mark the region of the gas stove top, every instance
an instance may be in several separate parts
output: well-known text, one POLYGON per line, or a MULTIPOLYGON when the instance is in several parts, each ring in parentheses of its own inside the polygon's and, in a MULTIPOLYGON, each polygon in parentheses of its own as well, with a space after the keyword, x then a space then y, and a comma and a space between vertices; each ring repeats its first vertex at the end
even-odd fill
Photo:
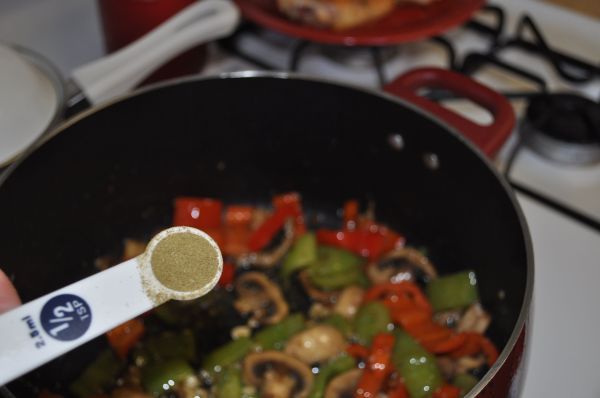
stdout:
MULTIPOLYGON (((527 104, 532 95, 542 92, 573 92, 596 101, 600 98, 600 80, 598 70, 600 63, 600 22, 537 1, 504 0, 494 2, 468 26, 455 29, 435 39, 395 47, 351 49, 307 43, 247 25, 234 37, 211 47, 211 61, 202 74, 211 75, 234 71, 263 69, 294 70, 299 73, 376 89, 409 69, 420 66, 439 66, 464 71, 509 96, 520 120, 524 116, 527 104), (540 47, 546 58, 535 53, 540 47), (534 37, 538 30, 545 40, 534 37)), ((600 346, 595 339, 600 325, 595 304, 600 301, 600 290, 595 286, 600 276, 600 164, 581 166, 565 165, 544 157, 522 143, 517 127, 515 133, 494 162, 514 186, 530 227, 534 248, 536 267, 534 301, 532 313, 529 357, 522 396, 528 397, 585 397, 600 396, 600 379, 596 376, 600 365, 600 346)), ((61 13, 53 8, 58 1, 43 0, 24 8, 17 0, 9 0, 0 9, 0 39, 28 46, 46 55, 68 75, 72 68, 102 54, 101 38, 93 1, 61 0, 61 13), (65 14, 78 23, 74 25, 62 20, 65 14), (73 36, 77 36, 79 44, 71 46, 73 36), (35 17, 45 24, 36 24, 35 17)), ((446 105, 482 123, 491 120, 486 112, 467 101, 444 97, 444 93, 432 93, 444 99, 446 105)))

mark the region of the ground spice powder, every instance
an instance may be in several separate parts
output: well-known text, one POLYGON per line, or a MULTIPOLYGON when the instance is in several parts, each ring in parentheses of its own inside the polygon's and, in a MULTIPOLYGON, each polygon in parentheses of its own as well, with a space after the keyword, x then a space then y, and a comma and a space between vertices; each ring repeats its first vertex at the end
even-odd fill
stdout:
POLYGON ((168 236, 161 240, 153 250, 151 258, 151 266, 154 274, 158 281, 169 289, 186 292, 198 290, 210 283, 215 277, 218 271, 218 258, 214 247, 202 237, 191 233, 177 233, 168 236))

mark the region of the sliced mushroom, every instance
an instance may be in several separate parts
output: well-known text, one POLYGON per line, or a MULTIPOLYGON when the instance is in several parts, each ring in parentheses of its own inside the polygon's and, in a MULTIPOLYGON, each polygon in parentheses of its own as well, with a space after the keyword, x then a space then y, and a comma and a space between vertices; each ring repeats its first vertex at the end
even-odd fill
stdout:
POLYGON ((491 321, 491 317, 482 307, 478 302, 469 306, 458 323, 457 328, 457 332, 476 332, 482 334, 484 334, 488 327, 491 321))
POLYGON ((337 300, 337 297, 339 292, 335 291, 323 291, 314 286, 306 270, 305 270, 298 273, 299 280, 307 294, 310 297, 315 301, 322 303, 326 305, 330 305, 337 300))
POLYGON ((325 318, 329 316, 332 312, 330 308, 323 304, 319 302, 314 302, 311 306, 309 310, 309 315, 310 319, 315 320, 320 320, 325 318))
POLYGON ((282 242, 277 247, 270 251, 257 253, 253 261, 253 264, 262 268, 268 268, 272 267, 279 262, 292 246, 294 239, 294 224, 292 219, 289 219, 284 226, 284 236, 282 242))
POLYGON ((334 306, 333 311, 347 318, 353 318, 356 313, 362 302, 365 291, 361 287, 357 286, 348 286, 341 291, 334 306))
POLYGON ((295 335, 288 340, 284 352, 298 359, 308 365, 321 362, 338 355, 344 351, 347 345, 344 336, 336 329, 329 325, 317 325, 301 332, 295 335))
POLYGON ((462 374, 474 369, 480 368, 486 364, 486 358, 482 355, 474 357, 463 357, 459 358, 456 362, 456 374, 462 374))
POLYGON ((289 311, 288 305, 284 298, 280 289, 275 283, 269 280, 267 276, 260 272, 248 272, 237 278, 235 288, 239 298, 233 303, 236 310, 242 314, 251 314, 251 319, 260 324, 273 324, 279 322, 288 315, 289 311))
POLYGON ((437 272, 431 262, 419 251, 413 248, 407 247, 395 249, 385 255, 376 263, 371 263, 367 269, 367 274, 370 280, 375 284, 393 281, 398 282, 402 280, 414 281, 416 279, 415 274, 416 269, 422 272, 429 278, 432 279, 437 277, 437 272))
POLYGON ((455 377, 456 375, 466 373, 474 369, 478 369, 486 364, 485 356, 480 355, 472 357, 466 356, 458 359, 454 359, 448 356, 442 356, 436 357, 436 362, 444 378, 451 379, 455 377))
POLYGON ((260 390, 260 398, 304 398, 308 396, 313 384, 314 377, 309 367, 297 359, 284 353, 276 351, 254 352, 246 356, 243 363, 243 374, 245 382, 256 387, 260 390))
POLYGON ((289 219, 284 225, 283 231, 284 235, 280 244, 272 250, 255 253, 251 253, 241 256, 237 261, 238 264, 244 266, 254 266, 260 268, 271 268, 277 264, 289 250, 293 243, 294 239, 294 227, 293 220, 289 219))
POLYGON ((357 384, 362 374, 362 370, 357 368, 343 373, 332 379, 328 384, 325 391, 324 398, 354 398, 357 384))

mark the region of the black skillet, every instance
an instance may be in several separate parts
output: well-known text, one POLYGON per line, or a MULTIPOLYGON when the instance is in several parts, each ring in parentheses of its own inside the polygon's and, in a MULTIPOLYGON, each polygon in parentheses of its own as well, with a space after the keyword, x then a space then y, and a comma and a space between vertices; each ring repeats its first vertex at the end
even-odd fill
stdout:
MULTIPOLYGON (((508 396, 512 384, 517 384, 532 288, 533 264, 527 228, 514 195, 485 158, 450 125, 392 96, 320 81, 272 74, 245 73, 222 78, 182 80, 138 92, 107 105, 91 109, 63 124, 51 139, 20 159, 0 179, 0 263, 12 278, 25 301, 93 273, 92 259, 118 248, 124 237, 138 236, 170 223, 172 199, 179 195, 214 197, 230 202, 267 203, 275 192, 299 191, 310 211, 334 215, 339 205, 349 198, 375 201, 377 217, 407 235, 409 242, 424 244, 442 273, 469 268, 478 272, 483 303, 493 314, 491 337, 503 350, 499 359, 470 396, 508 396)), ((101 338, 9 385, 21 397, 41 386, 59 388, 77 374, 102 342, 101 338)), ((505 103, 492 92, 478 85, 478 98, 497 118, 490 131, 507 135, 513 125, 505 103)), ((414 91, 417 79, 434 86, 453 86, 460 91, 464 77, 445 71, 438 71, 447 81, 435 80, 436 70, 429 69, 410 76, 405 93, 414 91)), ((465 133, 480 134, 467 123, 440 113, 443 118, 470 130, 465 133)))

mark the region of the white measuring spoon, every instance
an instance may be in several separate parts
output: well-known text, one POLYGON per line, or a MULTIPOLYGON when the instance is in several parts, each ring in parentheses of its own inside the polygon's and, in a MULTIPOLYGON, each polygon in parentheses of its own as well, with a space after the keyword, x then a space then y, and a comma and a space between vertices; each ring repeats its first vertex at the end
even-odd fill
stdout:
MULTIPOLYGON (((203 296, 216 285, 222 272, 223 260, 217 244, 204 232, 188 227, 174 227, 161 232, 152 239, 143 254, 27 303, 0 316, 0 386, 69 351, 121 324, 171 299, 188 300, 203 296), (181 261, 181 257, 202 262, 202 280, 196 283, 193 290, 175 290, 160 282, 155 273, 152 262, 157 248, 161 251, 163 260, 166 252, 169 263, 181 261), (179 234, 188 234, 185 247, 180 250, 168 250, 169 241, 183 237, 179 234)), ((189 272, 174 266, 173 269, 181 269, 175 277, 184 277, 189 272)))

